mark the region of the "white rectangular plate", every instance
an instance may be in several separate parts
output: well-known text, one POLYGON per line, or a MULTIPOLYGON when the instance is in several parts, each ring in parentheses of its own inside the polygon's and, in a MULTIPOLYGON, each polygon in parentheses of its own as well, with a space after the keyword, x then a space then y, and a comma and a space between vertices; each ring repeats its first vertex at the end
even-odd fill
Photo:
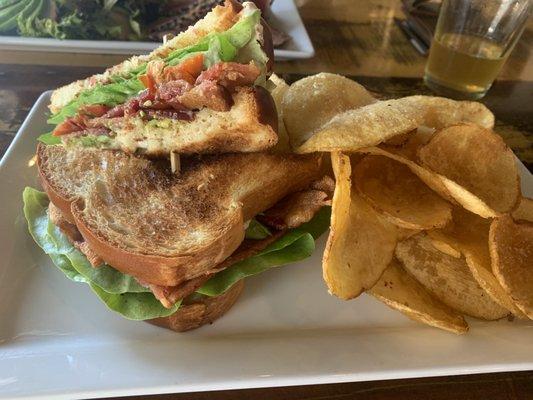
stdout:
MULTIPOLYGON (((21 194, 25 185, 38 186, 35 167, 27 166, 35 151, 37 136, 46 130, 46 108, 50 93, 44 93, 36 103, 0 164, 0 185, 2 203, 0 214, 0 398, 50 397, 54 399, 128 395, 341 382, 533 369, 532 322, 485 322, 471 320, 471 332, 461 337, 413 322, 366 295, 348 303, 328 295, 321 276, 321 259, 325 238, 319 240, 315 254, 304 262, 272 270, 247 280, 243 296, 226 316, 213 324, 184 334, 179 334, 141 322, 128 321, 106 309, 87 286, 69 281, 51 263, 29 236, 23 215, 21 194)), ((521 164, 523 190, 530 197, 533 193, 533 178, 521 164)))
MULTIPOLYGON (((139 54, 148 53, 161 44, 154 42, 79 40, 63 40, 48 38, 40 38, 5 36, 0 36, 0 49, 9 50, 55 52, 67 52, 101 54, 139 54)), ((280 49, 275 49, 274 53, 277 60, 301 59, 314 57, 314 49, 296 6, 293 0, 276 0, 271 7, 274 17, 271 24, 278 29, 290 35, 291 40, 280 49)))

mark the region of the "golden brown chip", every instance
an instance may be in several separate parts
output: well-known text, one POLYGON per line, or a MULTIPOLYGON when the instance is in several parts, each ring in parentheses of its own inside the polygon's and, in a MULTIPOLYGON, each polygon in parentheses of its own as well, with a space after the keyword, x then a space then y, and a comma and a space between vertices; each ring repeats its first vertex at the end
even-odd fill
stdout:
POLYGON ((512 215, 513 219, 518 220, 522 220, 526 221, 533 222, 533 199, 525 197, 522 197, 519 204, 516 209, 512 211, 511 215, 512 215))
POLYGON ((388 157, 406 165, 427 185, 445 199, 454 204, 459 204, 468 210, 483 217, 487 218, 494 215, 495 211, 482 200, 463 187, 442 175, 436 173, 424 167, 419 165, 398 152, 391 151, 389 147, 371 147, 358 150, 358 152, 363 153, 381 155, 388 157))
POLYGON ((438 250, 452 257, 457 258, 461 258, 462 254, 459 248, 458 248, 456 240, 446 234, 442 230, 438 229, 436 230, 431 230, 426 232, 430 240, 432 245, 438 250))
POLYGON ((355 298, 365 290, 371 288, 379 278, 392 259, 395 245, 397 232, 395 226, 381 217, 351 189, 351 173, 350 158, 342 153, 332 153, 332 162, 336 180, 336 185, 332 202, 332 215, 330 232, 323 258, 323 276, 331 294, 344 299, 355 298))
MULTIPOLYGON (((513 152, 506 146, 501 137, 486 129, 473 125, 462 124, 443 129, 436 133, 429 142, 419 150, 419 158, 423 166, 445 177, 480 199, 493 211, 489 216, 484 213, 478 213, 485 217, 493 217, 501 213, 507 212, 513 209, 517 203, 520 195, 519 176, 515 158, 513 152)), ((453 186, 445 183, 449 191, 453 186)), ((478 212, 467 207, 471 212, 478 212)))
POLYGON ((424 145, 429 142, 435 131, 434 129, 422 126, 417 129, 406 134, 395 136, 379 146, 385 150, 404 157, 412 161, 417 161, 417 154, 419 149, 424 145), (404 141, 399 145, 400 140, 404 141))
POLYGON ((353 176, 355 188, 364 199, 379 213, 385 216, 394 224, 404 228, 413 229, 430 229, 444 226, 451 218, 451 205, 434 192, 423 182, 405 165, 383 156, 373 155, 368 155, 354 166, 353 176))
POLYGON ((426 235, 419 234, 397 244, 395 255, 403 264, 406 270, 435 296, 453 309, 465 314, 478 318, 489 320, 499 319, 508 314, 507 310, 496 303, 480 286, 473 277, 464 259, 451 257, 434 248, 426 235))
POLYGON ((423 286, 405 271, 397 260, 393 259, 377 283, 368 293, 375 297, 390 307, 401 312, 411 319, 419 322, 455 333, 462 334, 468 332, 468 325, 462 316, 436 298, 423 286))
POLYGON ((363 153, 384 156, 396 161, 405 165, 415 174, 428 186, 442 197, 452 202, 455 202, 454 198, 449 193, 440 176, 418 165, 404 156, 392 152, 388 149, 377 147, 370 147, 358 150, 359 153, 363 153))
MULTIPOLYGON (((467 264, 474 278, 479 284, 491 297, 496 303, 512 312, 516 316, 523 319, 525 316, 499 283, 492 271, 488 242, 490 221, 456 206, 453 212, 453 223, 442 229, 432 231, 428 232, 428 236, 433 239, 438 238, 459 252, 459 256, 464 255, 467 264)), ((437 244, 437 248, 442 251, 437 244)), ((431 242, 435 245, 435 241, 431 242)))
POLYGON ((275 74, 272 74, 267 84, 271 95, 275 103, 278 115, 278 143, 270 150, 272 151, 282 153, 287 153, 292 152, 287 131, 283 121, 282 108, 282 102, 285 95, 289 88, 289 85, 282 79, 275 74))
POLYGON ((492 269, 499 282, 514 301, 517 306, 531 319, 533 319, 533 223, 526 221, 521 221, 515 222, 510 216, 506 215, 493 220, 490 227, 489 240, 489 246, 492 265, 492 269))
MULTIPOLYGON (((330 120, 322 119, 320 124, 315 123, 310 127, 303 125, 300 120, 290 126, 286 122, 291 138, 293 127, 300 127, 305 134, 298 134, 298 138, 306 139, 296 150, 300 153, 305 153, 321 151, 354 151, 366 147, 375 146, 395 136, 412 131, 420 126, 425 126, 438 129, 461 122, 471 122, 491 129, 494 124, 494 116, 484 105, 474 102, 461 102, 439 97, 419 96, 412 96, 393 100, 381 101, 335 115, 329 115, 330 120)), ((321 108, 319 102, 314 100, 313 94, 313 104, 317 104, 315 113, 321 108)), ((298 93, 299 96, 311 96, 308 90, 307 93, 298 93)), ((301 107, 290 110, 297 114, 301 107)), ((331 101, 335 101, 339 97, 332 97, 331 101)), ((300 102, 304 103, 308 100, 302 98, 300 102)), ((289 110, 283 114, 288 115, 289 110)))
POLYGON ((376 101, 365 88, 352 80, 339 75, 328 73, 321 73, 300 80, 291 85, 283 100, 282 107, 283 118, 293 147, 298 147, 333 117, 342 112, 370 104, 376 101))

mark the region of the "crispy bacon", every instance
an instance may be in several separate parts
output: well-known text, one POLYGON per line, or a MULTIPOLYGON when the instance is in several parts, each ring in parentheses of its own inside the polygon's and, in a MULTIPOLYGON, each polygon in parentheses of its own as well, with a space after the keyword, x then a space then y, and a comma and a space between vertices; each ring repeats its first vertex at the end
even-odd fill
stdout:
POLYGON ((88 117, 100 117, 107 113, 107 112, 112 108, 107 106, 99 104, 94 104, 90 105, 84 105, 80 107, 79 112, 79 113, 84 115, 88 117))
POLYGON ((231 91, 240 86, 245 86, 253 84, 260 74, 260 69, 252 62, 248 64, 241 64, 233 62, 222 62, 216 64, 207 70, 202 72, 196 81, 196 85, 206 81, 213 81, 231 91))
MULTIPOLYGON (((330 194, 323 190, 309 189, 308 190, 297 192, 290 195, 280 201, 273 207, 256 217, 258 221, 274 229, 290 229, 301 225, 311 220, 316 213, 324 206, 331 205, 331 201, 330 194)), ((323 186, 324 180, 318 182, 318 184, 323 186)))
POLYGON ((232 100, 231 94, 238 86, 252 85, 260 74, 260 69, 252 62, 248 64, 242 64, 231 62, 220 62, 202 72, 204 59, 203 55, 199 54, 186 59, 176 66, 166 66, 163 60, 155 60, 148 63, 146 73, 138 77, 146 89, 123 104, 111 108, 104 105, 88 105, 81 107, 77 115, 64 121, 54 129, 53 134, 57 136, 83 131, 88 127, 103 127, 106 119, 137 115, 142 111, 150 118, 167 118, 191 120, 194 116, 193 110, 208 108, 217 111, 227 111, 231 108, 232 100))
POLYGON ((79 114, 73 117, 68 118, 56 126, 52 133, 55 136, 60 136, 77 132, 85 130, 87 126, 87 120, 83 115, 79 114))
POLYGON ((189 109, 200 109, 206 107, 215 111, 228 111, 231 106, 232 99, 226 89, 212 81, 204 81, 190 90, 181 95, 179 99, 182 104, 189 109))

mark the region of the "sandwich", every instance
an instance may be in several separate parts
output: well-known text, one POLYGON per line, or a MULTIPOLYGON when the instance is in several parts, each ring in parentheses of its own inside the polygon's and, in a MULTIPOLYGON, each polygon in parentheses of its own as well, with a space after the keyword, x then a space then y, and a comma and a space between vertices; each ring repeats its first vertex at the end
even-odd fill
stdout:
POLYGON ((54 126, 52 131, 40 137, 40 141, 49 144, 61 143, 72 146, 114 149, 157 157, 173 152, 179 154, 215 154, 229 152, 255 152, 268 149, 277 142, 277 117, 275 105, 265 85, 272 66, 273 54, 270 31, 261 18, 261 12, 250 2, 240 3, 228 0, 224 5, 217 6, 201 20, 148 55, 134 57, 98 75, 72 83, 53 92, 49 108, 52 114, 48 122, 54 126))
MULTIPOLYGON (((334 183, 325 173, 327 167, 321 154, 297 155, 272 150, 278 141, 277 110, 267 83, 272 58, 264 53, 266 32, 256 8, 247 2, 241 7, 227 1, 224 6, 218 6, 194 26, 145 57, 135 57, 101 74, 57 89, 51 96, 51 121, 58 123, 52 132, 41 137, 37 146, 36 163, 43 192, 27 187, 23 193, 24 211, 31 236, 64 275, 72 281, 86 283, 108 308, 131 320, 142 320, 177 331, 189 330, 212 322, 230 309, 242 291, 244 279, 278 266, 299 261, 311 255, 315 241, 329 226, 329 206, 334 183), (128 109, 133 101, 150 93, 151 79, 155 79, 156 96, 167 82, 159 82, 151 75, 153 62, 166 62, 162 71, 198 56, 190 49, 201 49, 203 64, 190 89, 203 87, 202 75, 240 65, 261 71, 253 80, 239 80, 241 75, 231 73, 215 84, 229 94, 228 109, 218 110, 205 104, 185 111, 174 109, 171 113, 190 112, 190 119, 148 112, 143 104, 140 111, 109 117, 108 113, 116 108, 128 109), (134 81, 142 81, 141 91, 108 105, 109 86, 134 81), (177 173, 169 168, 168 154, 180 154, 180 167, 177 173), (244 29, 242 23, 254 28, 242 38, 234 33, 244 29), (107 114, 93 115, 82 114, 105 106, 107 114), (229 43, 235 50, 230 61, 223 47, 229 43), (70 132, 59 132, 70 124, 83 128, 70 132), (185 48, 190 57, 171 58, 185 48), (203 63, 217 53, 214 65, 203 63), (106 130, 94 126, 105 120, 106 130)), ((213 99, 206 93, 201 93, 207 102, 213 99)))
POLYGON ((331 183, 323 179, 322 156, 263 153, 240 153, 184 157, 180 174, 172 174, 166 160, 155 160, 114 150, 38 144, 37 164, 44 193, 28 187, 24 193, 24 211, 32 237, 70 280, 88 283, 97 296, 110 308, 129 319, 150 321, 179 331, 194 328, 212 321, 229 309, 242 289, 242 279, 276 266, 298 261, 311 255, 315 239, 327 229, 329 220, 327 205, 331 194, 331 183))

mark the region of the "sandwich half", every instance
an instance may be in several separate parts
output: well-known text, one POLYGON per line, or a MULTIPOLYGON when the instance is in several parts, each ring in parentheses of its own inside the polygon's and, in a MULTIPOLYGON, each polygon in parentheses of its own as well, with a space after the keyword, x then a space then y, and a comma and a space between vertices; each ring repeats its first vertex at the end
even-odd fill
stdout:
POLYGON ((252 2, 239 3, 227 0, 225 4, 216 7, 201 20, 148 55, 134 57, 100 74, 55 90, 51 98, 49 123, 55 126, 52 132, 41 136, 40 141, 49 144, 62 143, 71 147, 92 147, 121 150, 128 153, 145 154, 153 157, 166 156, 171 152, 179 154, 214 154, 230 152, 257 152, 271 147, 277 143, 277 113, 271 96, 264 88, 274 58, 269 30, 262 20, 260 12, 252 2))
POLYGON ((183 157, 181 174, 172 174, 165 162, 126 153, 121 151, 79 147, 47 146, 39 144, 37 163, 44 193, 28 188, 24 192, 24 210, 32 236, 64 274, 72 280, 88 283, 97 296, 111 309, 130 319, 146 320, 177 331, 188 330, 213 321, 231 307, 241 291, 243 278, 265 271, 272 267, 300 260, 310 255, 314 248, 314 239, 326 230, 329 222, 327 206, 332 184, 324 179, 324 168, 320 154, 300 155, 261 153, 242 153, 183 157))

